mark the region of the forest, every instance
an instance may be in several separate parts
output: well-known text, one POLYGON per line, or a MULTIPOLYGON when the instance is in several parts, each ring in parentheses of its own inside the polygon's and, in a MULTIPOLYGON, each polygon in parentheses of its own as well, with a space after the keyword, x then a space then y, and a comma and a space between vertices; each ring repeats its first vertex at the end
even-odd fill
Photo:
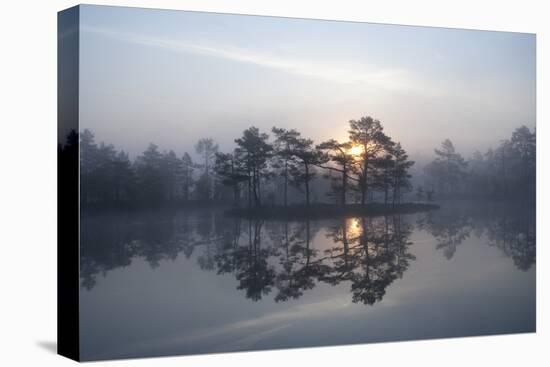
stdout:
POLYGON ((244 209, 302 207, 329 203, 350 208, 369 205, 397 208, 408 203, 424 203, 442 199, 477 198, 520 200, 535 201, 536 160, 535 132, 524 126, 517 128, 508 139, 482 153, 476 152, 468 159, 464 158, 449 139, 444 140, 439 148, 434 149, 434 158, 418 171, 420 177, 412 177, 410 171, 415 162, 410 159, 405 149, 384 132, 383 124, 378 120, 368 116, 349 121, 348 141, 328 140, 317 144, 296 130, 274 127, 268 134, 253 126, 245 130, 240 137, 234 139, 235 149, 223 153, 213 138, 200 139, 191 150, 179 157, 173 150, 163 151, 152 143, 132 161, 127 153, 106 142, 97 143, 93 132, 87 129, 69 134, 66 144, 59 146, 59 153, 74 151, 74 145, 80 143, 80 199, 82 208, 150 207, 167 206, 226 205, 244 209))
MULTIPOLYGON (((448 139, 442 142, 441 147, 435 150, 435 159, 424 167, 425 179, 425 187, 431 192, 437 192, 438 198, 471 198, 516 199, 534 202, 536 191, 536 133, 524 125, 514 130, 510 138, 501 142, 496 149, 490 148, 483 154, 477 150, 469 159, 465 159, 461 154, 457 152, 452 142, 448 139)), ((426 196, 426 190, 419 186, 416 192, 417 198, 426 196)))

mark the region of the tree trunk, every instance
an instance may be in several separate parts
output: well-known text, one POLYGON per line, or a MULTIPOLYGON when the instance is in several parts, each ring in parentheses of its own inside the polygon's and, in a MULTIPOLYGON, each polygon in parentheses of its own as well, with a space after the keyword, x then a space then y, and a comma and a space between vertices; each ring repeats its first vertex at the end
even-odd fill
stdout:
POLYGON ((398 185, 397 187, 397 179, 394 183, 394 185, 392 197, 392 206, 394 207, 396 203, 396 199, 397 189, 398 185))
POLYGON ((288 182, 288 162, 285 158, 284 180, 284 206, 286 209, 287 205, 287 200, 288 182))
POLYGON ((361 182, 361 205, 365 205, 366 204, 367 192, 367 173, 365 169, 361 182))
POLYGON ((305 173, 306 171, 305 180, 306 198, 306 206, 309 207, 310 203, 310 199, 309 194, 310 196, 309 189, 309 168, 307 164, 305 166, 305 173))
POLYGON ((250 175, 249 173, 248 182, 248 207, 251 208, 252 204, 252 190, 251 186, 252 184, 250 175))
POLYGON ((365 205, 366 199, 366 184, 365 182, 361 182, 361 205, 365 205))
POLYGON ((257 188, 258 202, 258 206, 261 206, 261 181, 259 172, 256 173, 257 177, 257 188))
POLYGON ((259 205, 259 203, 257 189, 257 182, 256 169, 254 168, 252 172, 252 188, 254 199, 254 204, 257 208, 259 205))
MULTIPOLYGON (((362 182, 363 180, 362 187, 361 186, 362 193, 361 204, 365 206, 367 194, 367 182, 368 176, 367 178, 368 163, 365 157, 365 160, 363 168, 363 177, 362 182)), ((366 148, 366 143, 365 145, 365 150, 366 148)))
POLYGON ((384 205, 387 206, 388 202, 388 195, 389 187, 387 177, 385 177, 384 180, 384 205))
POLYGON ((182 199, 185 201, 187 201, 187 185, 184 183, 182 186, 182 199))
POLYGON ((346 205, 346 201, 347 183, 347 172, 345 164, 343 167, 343 171, 342 176, 343 174, 342 181, 342 205, 344 206, 346 205))
POLYGON ((311 254, 310 247, 310 222, 309 217, 306 221, 306 253, 307 255, 306 259, 306 263, 305 268, 309 267, 310 259, 310 252, 311 254))

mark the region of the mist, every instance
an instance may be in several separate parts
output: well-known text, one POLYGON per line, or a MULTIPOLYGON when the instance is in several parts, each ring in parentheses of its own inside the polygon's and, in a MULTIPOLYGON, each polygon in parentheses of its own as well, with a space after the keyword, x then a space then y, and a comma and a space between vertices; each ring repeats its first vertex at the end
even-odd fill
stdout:
POLYGON ((349 120, 369 115, 383 122, 386 132, 403 145, 415 160, 429 160, 435 147, 449 137, 464 156, 496 146, 519 126, 535 127, 535 35, 528 34, 294 19, 123 8, 83 6, 81 14, 80 51, 80 127, 94 131, 98 140, 112 143, 136 157, 152 142, 179 155, 185 152, 193 153, 193 146, 200 138, 213 137, 224 151, 235 148, 234 139, 251 125, 268 132, 273 126, 298 129, 304 135, 319 143, 330 138, 346 139, 349 120))

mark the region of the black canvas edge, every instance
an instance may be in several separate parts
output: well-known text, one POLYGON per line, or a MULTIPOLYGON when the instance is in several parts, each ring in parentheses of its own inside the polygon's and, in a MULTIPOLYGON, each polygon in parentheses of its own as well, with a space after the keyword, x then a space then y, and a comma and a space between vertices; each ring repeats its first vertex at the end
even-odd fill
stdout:
POLYGON ((78 146, 79 114, 79 5, 59 12, 57 16, 57 78, 58 148, 57 201, 58 209, 57 218, 58 222, 57 249, 57 353, 68 358, 80 361, 79 314, 79 216, 79 150, 78 146), (73 144, 67 144, 67 136, 71 131, 73 135, 73 144))

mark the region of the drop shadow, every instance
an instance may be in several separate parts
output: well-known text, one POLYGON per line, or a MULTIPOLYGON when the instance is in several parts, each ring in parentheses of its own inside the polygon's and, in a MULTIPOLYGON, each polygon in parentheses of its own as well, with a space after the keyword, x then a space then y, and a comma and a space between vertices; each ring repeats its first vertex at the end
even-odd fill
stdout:
POLYGON ((55 341, 37 341, 36 344, 47 351, 51 352, 52 353, 57 354, 57 342, 55 341))

